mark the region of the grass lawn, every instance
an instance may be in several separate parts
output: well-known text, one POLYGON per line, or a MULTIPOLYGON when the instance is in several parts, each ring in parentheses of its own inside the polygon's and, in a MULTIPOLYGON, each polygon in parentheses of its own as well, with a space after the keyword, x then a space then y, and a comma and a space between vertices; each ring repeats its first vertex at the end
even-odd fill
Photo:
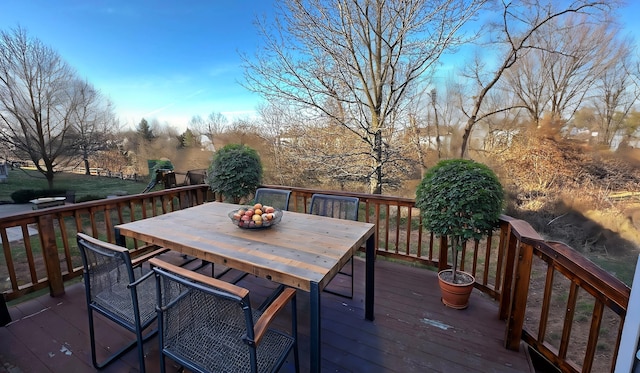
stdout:
MULTIPOLYGON (((76 200, 88 195, 97 196, 103 198, 121 192, 128 194, 137 194, 142 192, 147 185, 150 179, 145 179, 137 182, 113 178, 66 173, 57 173, 54 178, 54 188, 59 189, 72 190, 76 192, 76 200)), ((13 202, 10 195, 17 190, 29 189, 36 190, 49 188, 46 180, 42 174, 34 170, 26 169, 15 169, 9 171, 8 179, 6 183, 0 183, 0 202, 13 202)), ((162 185, 154 187, 154 190, 163 189, 162 185)))

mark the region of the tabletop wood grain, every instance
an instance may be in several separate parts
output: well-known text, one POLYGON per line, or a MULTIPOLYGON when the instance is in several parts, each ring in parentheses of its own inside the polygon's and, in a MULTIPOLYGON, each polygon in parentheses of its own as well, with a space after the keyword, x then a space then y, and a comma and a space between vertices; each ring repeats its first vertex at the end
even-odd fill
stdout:
POLYGON ((216 201, 158 216, 116 226, 121 235, 166 247, 191 256, 230 267, 286 285, 310 292, 311 283, 316 282, 322 290, 339 270, 375 231, 375 224, 337 219, 307 214, 285 211, 279 224, 265 229, 255 230, 238 228, 228 217, 229 212, 240 206, 216 201))

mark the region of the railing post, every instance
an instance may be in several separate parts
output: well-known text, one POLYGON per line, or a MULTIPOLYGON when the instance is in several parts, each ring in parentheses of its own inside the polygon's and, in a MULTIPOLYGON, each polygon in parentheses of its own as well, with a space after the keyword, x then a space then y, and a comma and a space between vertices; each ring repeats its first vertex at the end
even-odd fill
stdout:
POLYGON ((50 295, 54 297, 63 295, 65 292, 57 245, 53 223, 52 214, 47 214, 45 215, 41 215, 38 219, 39 231, 42 247, 42 251, 49 283, 50 295))
POLYGON ((616 359, 615 370, 616 373, 622 373, 637 372, 640 368, 640 254, 636 264, 635 274, 633 280, 626 316, 624 321, 618 354, 616 359))
MULTIPOLYGON (((511 293, 505 338, 505 348, 516 351, 518 351, 520 346, 525 316, 531 272, 533 256, 533 246, 520 242, 517 249, 517 254, 513 282, 513 287, 509 293, 511 293)), ((505 281, 510 277, 511 276, 505 276, 505 281)), ((504 291, 503 295, 508 292, 504 291)))
POLYGON ((506 242, 506 249, 504 253, 505 270, 504 270, 502 282, 500 288, 499 319, 503 320, 507 319, 509 315, 512 297, 514 276, 515 269, 518 265, 516 257, 518 253, 518 248, 519 240, 513 232, 510 223, 506 229, 507 233, 505 238, 506 242))

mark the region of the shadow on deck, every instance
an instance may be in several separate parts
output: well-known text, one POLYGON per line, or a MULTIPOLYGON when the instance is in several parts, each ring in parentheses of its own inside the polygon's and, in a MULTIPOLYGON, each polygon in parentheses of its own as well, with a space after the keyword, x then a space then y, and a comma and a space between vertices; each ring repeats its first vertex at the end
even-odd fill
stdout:
MULTIPOLYGON (((375 322, 364 321, 364 261, 356 258, 355 296, 352 300, 326 293, 322 294, 322 371, 330 372, 533 372, 524 348, 517 352, 507 350, 503 346, 505 323, 497 318, 497 303, 475 290, 469 307, 461 312, 441 305, 436 272, 381 260, 376 263, 375 322)), ((83 284, 78 283, 67 286, 65 296, 55 298, 45 295, 9 307, 13 322, 0 329, 0 372, 95 372, 91 362, 87 317, 83 284)), ((298 301, 301 372, 309 371, 309 298, 307 293, 298 291, 298 301)), ((97 334, 102 340, 99 344, 104 351, 117 347, 133 336, 109 322, 98 322, 97 334)), ((239 284, 251 290, 252 302, 259 303, 274 285, 266 280, 248 276, 239 284)), ((135 349, 100 372, 138 372, 138 367, 135 349)), ((147 372, 159 371, 157 337, 145 344, 147 372)), ((339 276, 329 285, 333 288, 346 285, 349 280, 339 276)), ((281 371, 286 372, 293 371, 292 364, 286 364, 281 371)), ((172 372, 178 368, 167 364, 172 372)))

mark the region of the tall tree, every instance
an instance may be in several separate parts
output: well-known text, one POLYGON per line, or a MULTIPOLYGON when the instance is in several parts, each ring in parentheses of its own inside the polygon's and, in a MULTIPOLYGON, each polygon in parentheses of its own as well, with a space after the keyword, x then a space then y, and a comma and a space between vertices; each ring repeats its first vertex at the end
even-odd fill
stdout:
POLYGON ((486 0, 286 0, 277 3, 273 22, 263 19, 256 21, 265 45, 253 59, 244 55, 246 86, 251 90, 262 94, 270 101, 284 100, 297 106, 311 118, 326 117, 328 121, 342 126, 367 148, 369 163, 361 166, 367 170, 370 192, 381 193, 384 182, 383 167, 399 160, 387 152, 393 151, 394 121, 404 109, 409 95, 433 68, 444 51, 462 42, 459 33, 461 27, 474 16, 486 0))
POLYGON ((38 39, 29 37, 24 29, 18 28, 11 31, 0 31, 0 139, 13 146, 16 152, 26 154, 47 179, 49 187, 53 188, 54 170, 61 160, 67 160, 67 150, 72 144, 69 136, 72 131, 72 114, 78 105, 73 85, 76 81, 75 72, 53 49, 45 45, 38 39))
POLYGON ((71 113, 70 121, 72 126, 72 131, 75 137, 74 146, 82 160, 85 170, 85 174, 90 175, 90 157, 101 151, 106 149, 110 146, 112 135, 118 131, 118 122, 115 115, 113 106, 110 100, 104 98, 101 93, 86 81, 79 80, 75 82, 73 91, 75 95, 74 99, 77 103, 73 105, 74 109, 71 113))
POLYGON ((629 42, 622 42, 611 45, 618 57, 608 65, 595 81, 592 100, 598 116, 598 136, 600 144, 611 145, 615 137, 619 135, 624 137, 627 128, 625 119, 640 97, 640 91, 635 83, 630 69, 631 65, 631 48, 629 42))
POLYGON ((569 120, 585 100, 605 71, 609 70, 629 53, 629 43, 618 40, 619 30, 615 25, 605 20, 597 23, 589 22, 586 15, 571 14, 563 19, 555 19, 543 25, 531 39, 531 43, 538 47, 527 50, 511 69, 505 72, 505 88, 515 93, 528 112, 533 123, 539 124, 543 114, 555 120, 569 120))
MULTIPOLYGON (((565 2, 556 2, 545 0, 533 0, 514 2, 502 0, 501 4, 499 21, 491 25, 491 43, 500 46, 503 52, 499 56, 494 68, 487 71, 484 64, 476 64, 470 76, 475 79, 477 92, 473 97, 472 109, 467 113, 468 119, 463 131, 460 157, 465 157, 471 133, 476 124, 483 119, 499 112, 512 109, 514 106, 498 108, 493 107, 485 108, 485 99, 490 98, 489 94, 503 77, 528 51, 548 48, 535 42, 535 38, 540 35, 540 30, 550 23, 572 14, 590 14, 589 20, 605 19, 607 15, 617 4, 616 0, 608 1, 576 0, 565 2)), ((548 52, 561 54, 563 50, 557 50, 554 45, 548 52)), ((534 111, 540 111, 536 105, 534 111)))
POLYGON ((179 146, 179 148, 191 148, 200 146, 200 142, 198 136, 196 136, 190 128, 187 128, 183 133, 178 136, 179 146))
POLYGON ((145 118, 142 118, 136 129, 137 134, 143 139, 147 141, 148 142, 150 142, 156 137, 153 131, 153 130, 148 122, 145 118))

